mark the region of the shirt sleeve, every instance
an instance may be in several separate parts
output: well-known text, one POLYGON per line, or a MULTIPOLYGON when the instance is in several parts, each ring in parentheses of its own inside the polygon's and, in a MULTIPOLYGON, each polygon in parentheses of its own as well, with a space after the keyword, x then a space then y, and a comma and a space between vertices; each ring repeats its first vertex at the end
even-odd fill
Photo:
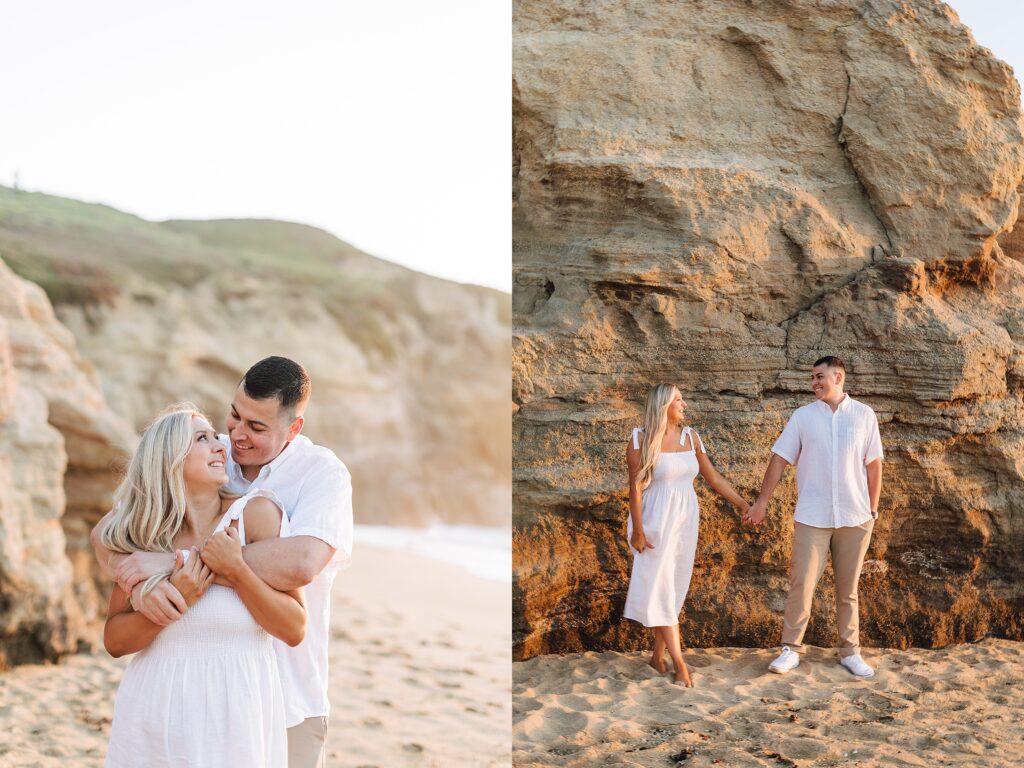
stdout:
POLYGON ((350 473, 341 461, 326 465, 310 473, 299 494, 296 506, 290 517, 290 536, 304 535, 319 538, 336 550, 331 564, 339 570, 347 567, 351 561, 353 533, 352 488, 350 473))
POLYGON ((772 447, 771 451, 785 460, 791 465, 795 465, 799 456, 801 449, 801 443, 798 422, 798 417, 795 412, 790 418, 781 434, 772 447))
POLYGON ((866 465, 878 459, 883 459, 883 451, 878 424, 877 417, 872 410, 869 418, 867 448, 866 447, 864 464, 866 465))

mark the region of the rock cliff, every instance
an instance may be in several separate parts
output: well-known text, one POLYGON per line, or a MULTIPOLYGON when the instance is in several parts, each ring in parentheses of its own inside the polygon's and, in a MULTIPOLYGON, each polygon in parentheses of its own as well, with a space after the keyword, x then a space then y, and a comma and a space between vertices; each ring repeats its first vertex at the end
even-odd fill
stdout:
MULTIPOLYGON (((1024 268, 1017 219, 1024 158, 1019 87, 1009 68, 976 42, 949 7, 936 2, 779 2, 575 3, 568 0, 519 0, 513 19, 513 265, 514 655, 641 646, 643 633, 620 617, 628 579, 624 448, 651 384, 677 382, 716 465, 750 501, 755 496, 773 442, 793 408, 809 401, 809 365, 821 354, 838 354, 848 361, 848 392, 876 409, 887 454, 881 514, 861 582, 862 641, 873 646, 939 645, 991 635, 1024 638, 1024 268)), ((769 646, 778 642, 787 580, 795 484, 789 472, 759 533, 742 528, 737 514, 698 481, 702 518, 697 563, 682 625, 684 644, 769 646)), ((831 576, 825 575, 807 641, 834 644, 831 576)))
POLYGON ((88 531, 109 507, 119 468, 135 438, 130 428, 108 408, 88 364, 79 357, 72 335, 56 319, 49 301, 38 286, 16 276, 0 260, 0 566, 0 668, 20 662, 51 659, 94 641, 86 626, 104 613, 99 590, 93 578, 94 561, 88 542, 88 531))

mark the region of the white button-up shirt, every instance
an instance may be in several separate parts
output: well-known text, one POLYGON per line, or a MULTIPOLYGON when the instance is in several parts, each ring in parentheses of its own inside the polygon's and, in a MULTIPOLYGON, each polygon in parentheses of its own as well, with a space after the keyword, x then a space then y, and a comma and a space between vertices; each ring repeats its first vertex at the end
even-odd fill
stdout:
POLYGON ((796 466, 798 493, 795 520, 809 526, 821 528, 834 528, 858 526, 872 519, 866 465, 883 456, 877 418, 870 407, 845 395, 834 413, 825 401, 816 401, 795 410, 771 451, 796 466))
POLYGON ((293 649, 275 638, 274 642, 284 695, 287 727, 292 727, 307 718, 330 714, 327 693, 328 671, 328 638, 330 622, 330 593, 336 573, 350 564, 353 535, 352 488, 349 471, 331 450, 314 444, 301 433, 270 463, 262 467, 256 479, 250 483, 243 477, 241 467, 230 458, 231 446, 225 434, 218 436, 228 451, 227 471, 230 491, 243 494, 258 488, 272 490, 280 500, 289 519, 289 536, 308 535, 321 539, 336 550, 333 559, 303 591, 309 621, 304 641, 293 649))

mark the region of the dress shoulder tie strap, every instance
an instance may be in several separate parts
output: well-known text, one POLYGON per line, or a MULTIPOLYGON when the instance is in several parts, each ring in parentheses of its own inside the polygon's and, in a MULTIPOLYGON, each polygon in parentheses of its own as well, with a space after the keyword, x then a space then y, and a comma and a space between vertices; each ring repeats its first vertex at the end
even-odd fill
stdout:
POLYGON ((640 449, 639 440, 639 434, 645 430, 641 427, 633 428, 632 435, 632 439, 633 447, 636 451, 640 449))
POLYGON ((682 431, 680 438, 680 445, 685 445, 685 438, 687 434, 691 434, 696 439, 696 443, 699 444, 701 452, 705 454, 707 453, 704 445, 698 433, 687 425, 682 431))
POLYGON ((259 488, 251 490, 247 493, 234 501, 225 513, 217 527, 215 532, 223 530, 234 520, 238 520, 238 531, 243 547, 245 543, 244 515, 243 514, 245 507, 251 499, 258 497, 266 498, 272 502, 281 510, 282 514, 280 537, 288 536, 288 520, 287 515, 284 511, 284 506, 275 493, 268 489, 259 488))

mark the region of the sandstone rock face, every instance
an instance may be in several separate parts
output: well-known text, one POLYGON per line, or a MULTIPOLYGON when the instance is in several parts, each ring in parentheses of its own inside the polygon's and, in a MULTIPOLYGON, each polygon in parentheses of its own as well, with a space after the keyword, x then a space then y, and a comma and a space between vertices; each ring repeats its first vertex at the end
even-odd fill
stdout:
MULTIPOLYGON (((993 635, 1024 638, 1024 269, 1015 225, 1024 163, 1019 87, 1008 68, 975 42, 948 6, 929 2, 779 2, 575 3, 568 0, 519 0, 514 11, 513 117, 514 281, 513 306, 514 628, 516 657, 584 649, 640 647, 647 640, 638 626, 620 619, 631 559, 627 546, 624 450, 630 428, 640 424, 646 390, 662 380, 678 384, 718 469, 752 502, 775 439, 792 410, 810 400, 809 365, 822 354, 838 354, 848 362, 848 392, 876 409, 887 454, 881 511, 861 582, 862 643, 882 646, 936 645, 993 635)), ((702 516, 697 564, 681 630, 687 645, 770 645, 778 643, 788 576, 795 485, 790 472, 774 498, 765 527, 754 533, 698 479, 702 516)), ((832 583, 825 574, 806 641, 826 645, 835 643, 832 583)))
POLYGON ((24 661, 51 659, 91 642, 85 626, 103 614, 99 592, 93 578, 94 560, 87 540, 90 528, 108 508, 117 479, 117 467, 125 458, 134 438, 130 428, 109 410, 87 364, 79 358, 72 335, 57 320, 41 288, 17 277, 0 261, 0 667, 24 661))

